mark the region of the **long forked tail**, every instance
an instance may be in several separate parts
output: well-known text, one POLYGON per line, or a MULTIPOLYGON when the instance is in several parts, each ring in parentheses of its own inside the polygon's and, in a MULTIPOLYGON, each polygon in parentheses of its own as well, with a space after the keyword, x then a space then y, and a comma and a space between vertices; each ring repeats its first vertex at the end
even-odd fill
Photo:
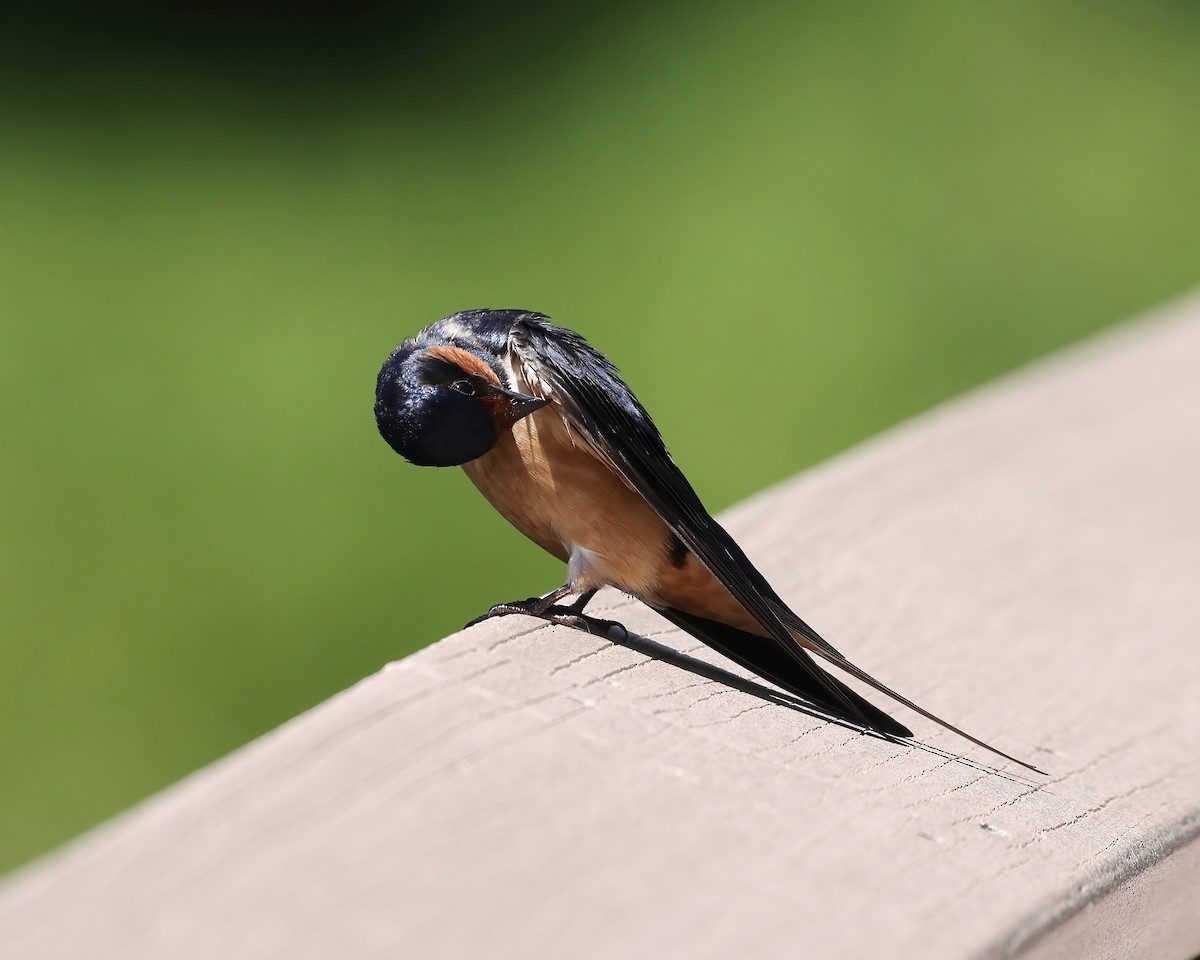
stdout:
POLYGON ((876 679, 847 659, 826 642, 804 621, 783 604, 772 602, 772 608, 782 622, 802 646, 842 670, 957 735, 1001 757, 1040 775, 1048 775, 1033 765, 1014 757, 975 737, 913 702, 876 679))
POLYGON ((822 669, 802 650, 786 651, 773 639, 759 636, 673 608, 655 608, 659 614, 721 654, 780 687, 831 714, 896 737, 907 738, 913 735, 910 730, 822 669))

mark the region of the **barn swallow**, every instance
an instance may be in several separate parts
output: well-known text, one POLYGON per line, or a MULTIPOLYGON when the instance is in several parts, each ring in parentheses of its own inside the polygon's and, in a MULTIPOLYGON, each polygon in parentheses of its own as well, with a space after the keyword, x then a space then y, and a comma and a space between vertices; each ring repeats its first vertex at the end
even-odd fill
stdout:
POLYGON ((435 322, 393 350, 379 373, 374 411, 380 435, 406 460, 421 466, 459 466, 494 507, 522 533, 567 565, 567 582, 546 596, 494 606, 485 617, 521 613, 585 629, 609 623, 584 616, 583 610, 599 588, 610 585, 638 599, 699 640, 768 681, 834 715, 894 737, 911 737, 913 732, 819 667, 814 655, 970 741, 1022 766, 1029 766, 970 735, 895 692, 851 662, 787 606, 728 533, 712 518, 668 451, 655 424, 608 359, 577 334, 532 311, 484 309, 458 313, 435 322), (568 607, 558 603, 569 595, 579 599, 568 607))

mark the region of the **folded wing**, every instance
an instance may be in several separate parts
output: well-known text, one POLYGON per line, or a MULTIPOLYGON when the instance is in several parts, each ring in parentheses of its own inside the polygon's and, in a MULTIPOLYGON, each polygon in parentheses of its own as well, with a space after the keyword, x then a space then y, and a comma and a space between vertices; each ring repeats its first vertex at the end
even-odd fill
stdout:
POLYGON ((985 749, 1028 768, 1035 769, 950 724, 887 687, 848 660, 786 605, 731 537, 709 514, 688 481, 673 461, 656 426, 609 361, 574 332, 531 316, 517 321, 509 335, 510 350, 530 383, 540 384, 559 405, 570 429, 602 460, 642 496, 680 540, 767 633, 767 639, 727 627, 673 609, 661 612, 699 639, 767 679, 875 729, 910 737, 908 730, 815 665, 803 647, 911 709, 985 749))

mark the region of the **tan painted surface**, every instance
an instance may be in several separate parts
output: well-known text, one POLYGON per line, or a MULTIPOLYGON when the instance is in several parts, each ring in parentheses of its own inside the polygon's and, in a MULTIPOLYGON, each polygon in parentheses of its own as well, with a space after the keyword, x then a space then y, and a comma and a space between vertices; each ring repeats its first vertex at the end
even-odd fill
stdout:
MULTIPOLYGON (((31 958, 696 957, 915 958, 992 957, 1192 957, 1200 946, 1200 468, 1200 302, 1192 301, 960 400, 732 510, 727 524, 797 611, 863 667, 953 721, 1053 774, 1029 787, 934 751, 988 758, 930 723, 898 711, 933 750, 908 748, 837 726, 682 668, 664 648, 639 641, 635 650, 521 618, 485 623, 400 662, 19 874, 0 887, 0 958, 31 958)), ((623 619, 637 632, 715 665, 718 658, 629 600, 601 595, 593 612, 623 619)))

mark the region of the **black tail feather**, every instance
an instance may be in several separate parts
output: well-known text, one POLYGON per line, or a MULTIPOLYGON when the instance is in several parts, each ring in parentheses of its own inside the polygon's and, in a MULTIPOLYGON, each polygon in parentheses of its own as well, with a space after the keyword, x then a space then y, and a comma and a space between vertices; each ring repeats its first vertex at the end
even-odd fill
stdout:
POLYGON ((782 649, 778 642, 672 608, 656 608, 656 612, 726 657, 785 690, 834 715, 883 733, 902 738, 913 737, 913 732, 822 669, 804 652, 800 658, 782 649))

